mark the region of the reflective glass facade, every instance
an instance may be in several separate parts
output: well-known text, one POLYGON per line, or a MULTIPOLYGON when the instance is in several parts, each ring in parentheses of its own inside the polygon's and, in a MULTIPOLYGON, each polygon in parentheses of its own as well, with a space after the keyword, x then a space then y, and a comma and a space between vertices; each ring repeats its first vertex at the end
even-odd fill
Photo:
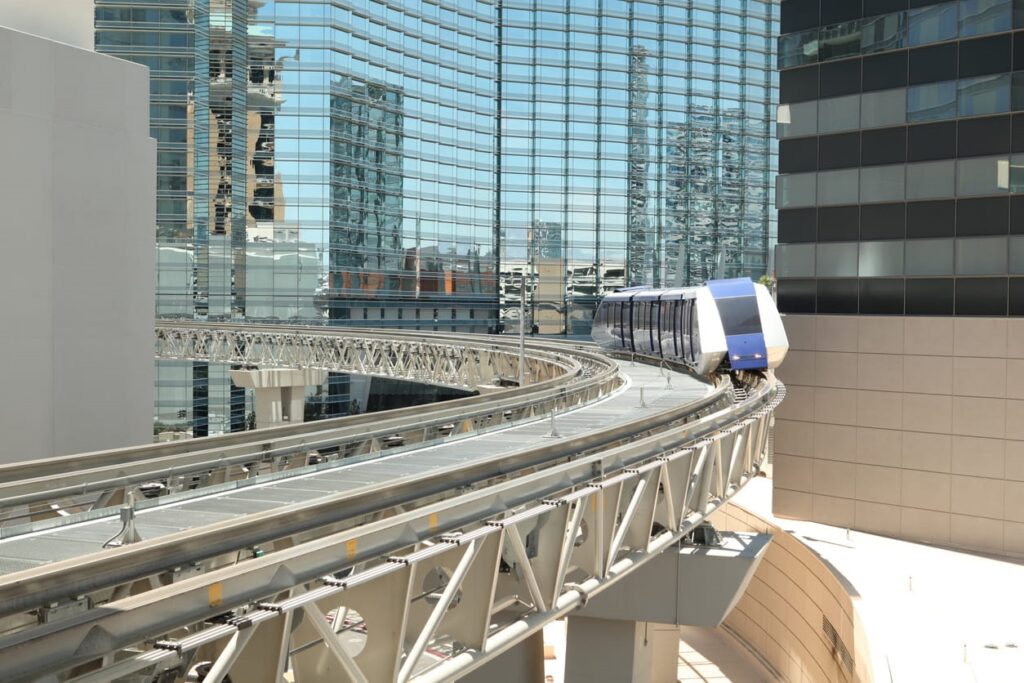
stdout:
MULTIPOLYGON (((543 333, 587 333, 599 295, 622 284, 685 284, 715 275, 764 274, 774 217, 772 116, 777 98, 772 57, 779 7, 773 0, 490 2, 239 0, 97 0, 97 50, 148 64, 152 71, 152 130, 160 145, 157 314, 166 317, 384 326, 486 332, 515 329, 524 292, 531 322, 543 333)), ((242 427, 248 410, 220 369, 168 366, 160 369, 160 419, 208 420, 210 432, 242 427)), ((348 404, 341 378, 320 391, 326 403, 348 404)))
POLYGON ((714 274, 759 276, 765 272, 773 202, 768 189, 774 169, 770 128, 774 97, 772 49, 778 9, 773 3, 744 0, 697 2, 629 2, 625 0, 542 2, 509 0, 501 5, 501 152, 499 214, 502 235, 503 312, 506 318, 518 315, 518 289, 507 286, 524 271, 533 278, 527 293, 533 319, 542 333, 587 333, 600 295, 625 284, 673 285, 700 282, 714 274))
POLYGON ((1018 0, 962 0, 956 3, 927 0, 866 0, 862 3, 825 0, 784 0, 781 5, 779 138, 781 158, 776 197, 780 211, 776 265, 780 310, 794 313, 1013 316, 1024 315, 1024 138, 1024 5, 1018 0))

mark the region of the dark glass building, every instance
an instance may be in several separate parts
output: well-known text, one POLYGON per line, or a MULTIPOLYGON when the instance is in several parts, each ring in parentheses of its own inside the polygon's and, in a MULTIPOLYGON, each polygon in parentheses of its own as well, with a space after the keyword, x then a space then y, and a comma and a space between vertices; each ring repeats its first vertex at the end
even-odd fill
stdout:
POLYGON ((779 227, 775 269, 779 280, 779 305, 784 312, 934 315, 1020 315, 1024 311, 1024 256, 1024 209, 1024 131, 1024 101, 1024 47, 1024 15, 1013 0, 973 0, 958 2, 871 0, 785 0, 781 14, 778 207, 779 227))

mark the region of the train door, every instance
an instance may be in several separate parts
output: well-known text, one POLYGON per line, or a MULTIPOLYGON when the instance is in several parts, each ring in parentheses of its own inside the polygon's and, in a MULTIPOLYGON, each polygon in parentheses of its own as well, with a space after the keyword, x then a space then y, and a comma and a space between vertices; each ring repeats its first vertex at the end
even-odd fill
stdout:
POLYGON ((672 322, 672 333, 674 355, 677 359, 680 355, 680 351, 679 336, 680 332, 679 325, 679 312, 681 300, 680 299, 676 299, 671 302, 671 310, 670 314, 672 322))
MULTIPOLYGON (((623 315, 629 319, 630 350, 635 354, 637 350, 636 344, 633 343, 633 325, 634 317, 633 309, 636 304, 633 302, 633 297, 629 297, 629 306, 623 303, 623 315)), ((626 332, 626 327, 624 324, 623 328, 626 332)))
POLYGON ((690 359, 692 363, 696 364, 700 353, 700 346, 699 329, 697 321, 696 308, 696 298, 690 300, 688 328, 688 334, 690 341, 690 359))
POLYGON ((656 351, 657 355, 662 356, 663 354, 661 347, 661 323, 662 319, 661 312, 661 302, 660 298, 651 302, 651 315, 652 323, 651 328, 652 352, 656 351))

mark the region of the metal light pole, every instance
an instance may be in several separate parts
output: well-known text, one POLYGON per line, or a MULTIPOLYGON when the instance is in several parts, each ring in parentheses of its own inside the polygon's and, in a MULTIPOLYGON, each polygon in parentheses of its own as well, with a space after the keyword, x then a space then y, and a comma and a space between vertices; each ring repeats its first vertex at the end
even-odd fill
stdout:
POLYGON ((519 366, 518 381, 520 387, 525 386, 525 278, 525 272, 522 272, 520 283, 520 313, 519 336, 519 366))

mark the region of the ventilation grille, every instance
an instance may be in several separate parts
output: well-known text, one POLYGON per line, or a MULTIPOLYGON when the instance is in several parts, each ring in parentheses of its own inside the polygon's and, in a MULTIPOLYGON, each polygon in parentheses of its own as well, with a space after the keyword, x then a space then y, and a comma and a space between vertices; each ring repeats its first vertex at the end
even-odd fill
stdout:
POLYGON ((822 627, 826 640, 831 646, 833 656, 837 658, 847 670, 852 675, 854 666, 852 657, 848 649, 842 641, 832 623, 822 614, 822 627))

